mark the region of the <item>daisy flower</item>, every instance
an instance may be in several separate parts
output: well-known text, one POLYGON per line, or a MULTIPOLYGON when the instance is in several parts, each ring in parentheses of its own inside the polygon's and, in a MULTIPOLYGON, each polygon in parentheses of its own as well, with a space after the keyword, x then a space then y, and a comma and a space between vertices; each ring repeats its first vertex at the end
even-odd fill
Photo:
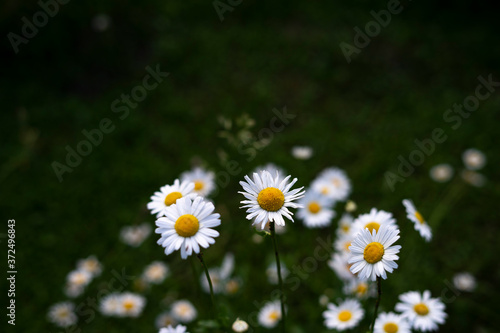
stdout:
POLYGON ((157 328, 160 328, 177 325, 177 322, 173 316, 170 312, 171 311, 166 311, 161 313, 157 316, 155 320, 155 324, 157 328))
POLYGON ((350 269, 353 274, 359 273, 359 278, 364 279, 370 279, 375 282, 377 276, 387 279, 386 271, 392 273, 394 269, 399 266, 394 261, 400 258, 397 255, 401 247, 400 245, 392 245, 400 238, 399 234, 399 230, 392 226, 381 226, 377 233, 375 230, 371 233, 368 229, 362 229, 354 239, 350 247, 351 253, 348 263, 352 264, 350 269))
POLYGON ((346 282, 344 286, 343 290, 346 295, 352 295, 356 296, 356 298, 360 299, 364 299, 370 297, 375 296, 376 291, 374 285, 365 280, 356 279, 352 279, 346 282))
POLYGON ((449 181, 452 177, 454 172, 453 168, 448 164, 438 164, 431 168, 429 172, 431 179, 432 179, 437 182, 442 183, 449 181))
POLYGON ((350 252, 349 248, 351 245, 354 238, 352 235, 349 234, 338 237, 334 243, 334 247, 338 252, 345 253, 349 254, 350 252))
POLYGON ((248 323, 238 318, 232 325, 232 329, 233 331, 238 333, 245 332, 247 331, 249 327, 248 323))
POLYGON ((472 148, 463 152, 462 157, 463 162, 467 169, 472 170, 478 170, 482 168, 483 168, 486 163, 486 156, 480 151, 476 149, 472 148))
MULTIPOLYGON (((272 284, 277 285, 279 282, 277 268, 276 263, 272 263, 267 267, 266 272, 266 273, 269 283, 272 284)), ((289 271, 282 261, 280 264, 281 276, 284 281, 289 274, 289 271)))
POLYGON ((184 181, 180 182, 177 178, 172 185, 166 185, 160 188, 160 191, 155 192, 151 199, 152 201, 147 204, 147 208, 151 210, 151 214, 157 214, 157 218, 162 216, 166 216, 166 212, 167 208, 176 203, 178 199, 185 197, 193 198, 197 195, 194 191, 195 185, 192 181, 184 181))
POLYGON ((382 210, 377 210, 376 208, 372 208, 369 213, 359 215, 354 221, 352 226, 353 230, 353 234, 355 235, 362 230, 367 228, 371 234, 374 229, 378 233, 379 228, 384 225, 388 225, 395 226, 396 221, 393 217, 392 213, 387 212, 382 210))
POLYGON ((439 324, 443 324, 447 315, 444 311, 445 305, 437 298, 431 298, 430 291, 426 290, 421 294, 415 291, 411 291, 398 296, 401 302, 396 304, 395 310, 401 312, 403 317, 408 319, 413 328, 422 331, 432 331, 437 329, 439 324))
POLYGON ((285 226, 284 216, 293 222, 292 214, 288 208, 300 208, 301 206, 292 201, 302 198, 304 194, 303 187, 294 190, 290 190, 297 180, 297 177, 289 183, 290 175, 280 181, 280 177, 278 173, 274 179, 270 173, 264 170, 260 174, 254 173, 253 180, 246 176, 245 177, 246 182, 241 181, 240 184, 243 188, 245 192, 238 192, 244 195, 247 200, 240 201, 244 205, 240 208, 247 208, 247 220, 255 219, 253 224, 260 224, 262 230, 269 221, 275 222, 278 225, 285 226))
POLYGON ((90 283, 92 279, 92 274, 87 271, 79 269, 72 271, 68 274, 65 292, 68 297, 77 297, 82 294, 86 286, 90 283))
POLYGON ((352 233, 352 229, 353 219, 352 215, 348 213, 344 213, 338 222, 337 235, 339 236, 348 235, 352 233))
POLYGON ((311 185, 313 189, 334 200, 339 201, 345 201, 351 193, 351 186, 350 181, 345 172, 338 168, 332 167, 326 169, 320 173, 316 179, 311 185))
POLYGON ((99 305, 99 309, 102 314, 106 316, 118 316, 120 312, 121 308, 121 295, 117 293, 111 293, 102 298, 99 305))
POLYGON ((392 312, 387 313, 380 313, 375 322, 374 333, 411 333, 410 325, 403 317, 392 312))
POLYGON ((144 271, 142 275, 142 279, 146 282, 148 283, 159 284, 163 282, 169 274, 169 269, 167 265, 160 261, 154 261, 154 262, 147 266, 144 271))
POLYGON ((350 213, 354 212, 357 208, 357 204, 353 201, 352 200, 348 200, 346 203, 345 207, 345 211, 349 213, 350 213))
POLYGON ((74 304, 70 302, 61 302, 54 305, 50 307, 48 314, 48 320, 54 324, 59 327, 68 327, 77 323, 78 318, 74 311, 74 304))
POLYGON ((303 198, 301 198, 297 203, 304 207, 297 209, 297 217, 303 220, 305 226, 309 228, 324 227, 330 225, 332 220, 336 215, 332 208, 333 201, 324 196, 317 192, 313 191, 307 191, 303 198))
POLYGON ((181 174, 181 180, 184 182, 190 182, 194 183, 194 193, 195 193, 201 196, 208 196, 214 191, 215 187, 215 175, 213 172, 203 169, 199 167, 195 167, 193 170, 185 172, 181 174))
POLYGON ((272 328, 276 327, 282 316, 281 313, 281 309, 279 301, 273 301, 275 302, 270 302, 265 305, 259 312, 258 317, 258 321, 260 325, 266 328, 272 328))
POLYGON ((307 146, 293 146, 291 152, 293 157, 300 160, 306 160, 311 158, 313 154, 313 150, 311 147, 307 146))
POLYGON ((144 241, 151 233, 151 229, 150 224, 144 223, 138 226, 126 226, 121 229, 120 236, 122 242, 128 245, 133 247, 137 247, 141 245, 144 241))
POLYGON ((350 269, 352 265, 348 263, 348 258, 349 260, 350 255, 346 253, 334 253, 331 258, 327 263, 330 268, 334 271, 341 280, 348 280, 356 278, 356 275, 353 274, 350 269))
POLYGON ((414 223, 415 228, 426 241, 430 241, 432 237, 432 233, 430 227, 425 220, 419 211, 417 211, 412 201, 407 199, 403 200, 403 204, 406 208, 407 218, 414 223))
MULTIPOLYGON (((234 269, 234 255, 231 253, 227 253, 224 258, 221 267, 211 268, 208 270, 213 289, 214 294, 222 293, 225 289, 225 286, 232 273, 234 269)), ((210 287, 207 279, 205 273, 202 273, 200 277, 200 283, 203 289, 206 293, 210 293, 210 287)))
POLYGON ((329 329, 335 329, 341 331, 355 327, 364 316, 364 312, 359 301, 352 299, 348 299, 343 302, 337 306, 331 303, 327 304, 327 310, 323 312, 323 316, 325 320, 324 325, 329 329))
POLYGON ((462 170, 461 175, 462 179, 471 185, 475 186, 476 187, 482 187, 485 185, 486 181, 486 177, 485 177, 481 174, 477 172, 469 170, 462 170))
POLYGON ((102 266, 95 256, 89 256, 88 258, 79 260, 77 263, 77 269, 86 271, 91 274, 92 278, 100 275, 102 271, 102 266))
POLYGON ((236 294, 240 289, 242 283, 240 278, 232 278, 227 281, 225 285, 225 290, 224 290, 227 295, 231 295, 236 294))
POLYGON ((453 283, 456 288, 462 291, 472 292, 476 287, 476 280, 473 275, 467 272, 462 272, 464 273, 459 273, 454 276, 453 279, 453 283))
POLYGON ((220 215, 213 212, 215 208, 213 203, 204 200, 203 197, 198 196, 193 200, 187 197, 179 199, 176 204, 168 207, 165 211, 165 217, 161 217, 155 222, 158 227, 155 232, 162 235, 157 243, 165 248, 165 254, 169 255, 175 250, 181 250, 181 258, 185 259, 194 252, 200 254, 200 246, 207 249, 210 244, 215 244, 214 237, 220 236, 219 233, 211 228, 221 225, 220 215))
POLYGON ((170 324, 168 327, 164 327, 160 329, 159 333, 188 333, 190 332, 186 332, 186 327, 182 325, 177 325, 176 327, 172 327, 170 324))
POLYGON ((197 315, 197 312, 192 303, 186 300, 180 300, 173 303, 171 309, 173 317, 177 320, 182 323, 189 323, 196 319, 197 315))
POLYGON ((119 315, 125 317, 137 317, 141 314, 144 307, 146 303, 146 299, 143 296, 129 292, 124 292, 126 293, 121 294, 119 298, 120 304, 119 302, 118 313, 119 315))

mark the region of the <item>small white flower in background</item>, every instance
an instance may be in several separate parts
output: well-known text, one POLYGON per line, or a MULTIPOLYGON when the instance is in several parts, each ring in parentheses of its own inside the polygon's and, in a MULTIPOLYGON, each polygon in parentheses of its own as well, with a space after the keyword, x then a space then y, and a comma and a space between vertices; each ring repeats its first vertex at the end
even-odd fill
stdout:
POLYGON ((456 288, 462 291, 471 292, 475 290, 476 286, 477 285, 476 280, 473 275, 467 272, 462 272, 464 273, 457 273, 453 278, 453 283, 456 288))
POLYGON ((68 274, 65 289, 65 293, 67 296, 72 298, 80 296, 83 292, 86 286, 90 283, 92 279, 92 275, 87 271, 79 269, 72 271, 68 274))
MULTIPOLYGON (((267 277, 270 284, 277 285, 279 282, 277 268, 276 263, 272 263, 267 267, 266 272, 267 277)), ((282 279, 284 280, 289 275, 289 271, 282 261, 280 264, 282 279)))
POLYGON ((350 252, 349 248, 351 245, 354 238, 352 234, 348 234, 340 236, 336 239, 334 243, 334 247, 338 252, 345 253, 349 254, 350 252))
POLYGON ((86 271, 91 274, 92 278, 100 275, 102 271, 102 266, 95 256, 89 256, 88 258, 79 260, 77 263, 77 269, 86 271))
POLYGON ((101 313, 106 316, 118 316, 120 315, 122 310, 121 303, 121 294, 115 293, 111 293, 102 298, 100 302, 99 307, 101 313))
POLYGON ((205 201, 203 197, 197 196, 193 201, 187 197, 178 199, 176 204, 168 207, 165 211, 166 216, 160 218, 155 222, 158 227, 155 232, 161 236, 157 243, 165 248, 165 254, 168 255, 174 251, 180 249, 182 259, 185 259, 193 253, 200 253, 200 246, 207 249, 209 245, 215 243, 214 237, 219 237, 219 232, 210 228, 221 225, 220 214, 214 212, 215 208, 212 202, 205 201))
POLYGON ((432 232, 430 227, 425 220, 419 211, 416 210, 415 206, 411 200, 406 199, 402 201, 406 209, 407 218, 414 223, 415 230, 419 231, 420 235, 428 242, 432 239, 432 232))
POLYGON ((301 219, 306 227, 311 228, 325 227, 331 224, 331 221, 336 215, 332 208, 334 201, 326 197, 315 191, 312 190, 307 192, 298 202, 302 207, 297 210, 297 217, 301 219))
POLYGON ((410 325, 405 318, 399 315, 392 312, 387 313, 380 313, 376 319, 374 329, 374 333, 411 333, 410 325))
POLYGON ((151 214, 156 214, 158 218, 162 216, 166 216, 166 212, 167 208, 176 203, 177 200, 184 197, 193 198, 198 195, 194 192, 195 184, 189 181, 184 181, 180 182, 177 178, 172 185, 166 185, 160 188, 160 191, 155 192, 153 196, 150 197, 152 201, 147 204, 147 208, 151 210, 151 214))
POLYGON ((353 279, 352 280, 345 282, 343 290, 346 295, 353 295, 359 299, 364 299, 375 296, 376 292, 374 284, 370 283, 367 280, 353 279))
POLYGON ((472 148, 463 152, 462 157, 463 162, 466 168, 470 170, 478 170, 484 167, 486 163, 486 157, 484 153, 479 150, 472 148))
POLYGON ((306 160, 311 158, 313 154, 313 150, 311 147, 307 146, 293 146, 291 152, 293 157, 300 160, 306 160))
POLYGON ((364 312, 359 301, 352 299, 348 299, 341 303, 337 306, 331 303, 327 304, 327 310, 323 312, 323 316, 325 320, 324 325, 329 329, 335 329, 341 331, 355 327, 364 316, 364 312))
POLYGON ((386 271, 392 273, 394 269, 399 266, 394 262, 400 258, 397 255, 401 247, 400 245, 392 245, 400 238, 399 230, 393 226, 382 225, 377 233, 374 229, 372 233, 367 229, 362 229, 354 239, 350 247, 351 253, 348 263, 352 264, 350 269, 353 274, 359 274, 359 278, 364 279, 368 279, 375 281, 377 277, 387 278, 386 271))
POLYGON ((468 183, 476 187, 482 187, 485 185, 486 181, 486 177, 485 177, 481 174, 477 172, 469 170, 462 170, 461 175, 462 178, 468 183))
POLYGON ((265 305, 259 312, 258 317, 258 321, 260 325, 266 328, 275 328, 282 317, 280 303, 279 301, 273 301, 275 302, 270 302, 265 305))
POLYGON ((129 246, 136 247, 140 246, 144 241, 150 234, 152 229, 148 223, 144 223, 138 226, 126 226, 121 229, 120 236, 122 242, 129 246))
POLYGON ((171 326, 176 326, 177 322, 173 316, 170 312, 171 311, 166 311, 161 313, 157 316, 155 320, 155 324, 157 328, 161 328, 171 326))
POLYGON ((105 14, 99 14, 95 16, 94 16, 91 23, 92 28, 94 31, 101 32, 106 31, 109 27, 111 23, 111 20, 109 16, 105 14))
POLYGON ((344 213, 338 222, 337 235, 339 236, 348 235, 352 233, 353 216, 348 213, 344 213))
POLYGON ((185 172, 181 174, 181 180, 184 182, 190 182, 194 183, 194 193, 195 193, 201 196, 208 196, 214 191, 215 187, 215 174, 212 172, 199 167, 196 167, 190 171, 185 172))
POLYGON ((387 212, 382 210, 377 210, 376 208, 372 208, 370 213, 364 214, 359 215, 354 221, 352 227, 353 231, 353 235, 355 235, 361 231, 361 230, 368 229, 370 233, 374 230, 378 233, 380 226, 396 226, 396 221, 393 217, 392 213, 387 212))
POLYGON ((330 167, 322 171, 318 176, 311 184, 312 189, 335 201, 345 201, 349 196, 351 192, 351 184, 349 179, 344 171, 338 168, 334 167, 330 167))
POLYGON ((118 315, 125 317, 137 317, 141 314, 144 307, 146 303, 146 299, 143 296, 129 292, 124 292, 126 293, 121 294, 119 298, 120 303, 118 311, 118 315))
POLYGON ((347 262, 350 256, 349 254, 344 252, 345 253, 333 253, 331 257, 327 264, 337 275, 340 279, 346 281, 357 277, 351 272, 350 267, 353 266, 347 262))
POLYGON ((327 305, 329 302, 329 297, 323 294, 319 298, 319 304, 322 306, 327 306, 327 305))
POLYGON ((179 300, 175 302, 174 302, 171 307, 171 312, 175 319, 182 323, 189 323, 196 319, 197 315, 197 312, 195 308, 192 304, 192 303, 186 300, 179 300))
POLYGON ((187 329, 186 327, 181 325, 177 325, 176 327, 172 327, 170 324, 168 327, 161 328, 159 332, 160 333, 190 333, 185 330, 187 329))
POLYGON ((348 200, 345 206, 345 209, 347 213, 352 213, 357 209, 357 205, 354 201, 350 200, 348 200))
POLYGON ((160 261, 154 261, 154 262, 147 266, 144 271, 142 275, 142 279, 146 282, 148 283, 159 284, 163 282, 168 276, 170 271, 169 270, 168 266, 164 263, 160 261))
POLYGON ((64 288, 64 293, 67 297, 71 298, 75 298, 79 296, 83 293, 85 289, 84 287, 71 284, 66 284, 64 288))
POLYGON ((225 291, 224 289, 225 294, 230 295, 236 294, 240 289, 242 283, 240 278, 232 278, 227 281, 225 285, 225 291))
POLYGON ((426 290, 421 294, 415 291, 411 291, 398 296, 401 302, 396 304, 396 311, 401 312, 403 317, 407 319, 412 327, 417 330, 424 331, 433 331, 438 329, 438 324, 443 324, 447 315, 444 311, 445 305, 437 298, 431 298, 430 291, 426 290))
POLYGON ((454 169, 448 164, 438 164, 431 168, 429 172, 431 179, 432 179, 437 182, 442 183, 449 181, 453 176, 454 172, 454 169))
POLYGON ((238 333, 247 331, 249 327, 248 323, 238 318, 234 323, 233 322, 232 329, 233 331, 238 333))
POLYGON ((48 320, 54 324, 59 327, 68 327, 77 323, 78 319, 74 311, 74 304, 70 302, 63 302, 52 305, 49 309, 48 314, 48 320))
POLYGON ((274 178, 268 171, 263 171, 259 174, 253 173, 253 180, 246 176, 245 177, 246 182, 240 180, 240 184, 243 188, 245 192, 238 192, 245 196, 246 200, 240 202, 244 205, 240 208, 247 208, 247 220, 255 219, 254 224, 260 224, 262 230, 270 220, 277 225, 285 226, 285 221, 283 217, 285 217, 293 222, 292 214, 288 208, 300 208, 301 206, 292 201, 302 198, 304 194, 303 187, 294 190, 290 190, 297 180, 297 177, 289 183, 290 175, 280 181, 280 177, 277 173, 274 178))
POLYGON ((266 171, 270 173, 272 176, 276 175, 277 171, 280 176, 281 176, 286 174, 285 170, 279 166, 276 165, 272 163, 267 163, 267 164, 260 166, 256 167, 252 173, 256 173, 260 174, 262 171, 266 171))

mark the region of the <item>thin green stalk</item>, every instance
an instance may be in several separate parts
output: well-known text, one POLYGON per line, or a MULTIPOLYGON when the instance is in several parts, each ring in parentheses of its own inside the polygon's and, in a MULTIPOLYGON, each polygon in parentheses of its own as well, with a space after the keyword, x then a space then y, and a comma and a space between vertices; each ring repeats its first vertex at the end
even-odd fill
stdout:
POLYGON ((204 268, 205 274, 209 284, 211 298, 212 304, 213 309, 214 319, 217 320, 217 308, 214 295, 212 283, 208 269, 203 259, 201 251, 197 256, 201 263, 204 268))
POLYGON ((371 326, 371 328, 370 332, 373 333, 374 331, 374 327, 377 316, 382 293, 381 286, 381 277, 377 277, 377 285, 378 295, 375 306, 375 310, 371 326))
POLYGON ((463 193, 464 186, 463 182, 458 182, 460 183, 450 184, 450 188, 442 200, 440 200, 437 206, 432 213, 429 218, 428 222, 431 227, 436 228, 439 224, 441 220, 446 214, 451 207, 458 201, 463 193))
POLYGON ((281 320, 281 324, 282 332, 284 333, 286 332, 285 315, 285 308, 284 297, 285 299, 281 272, 281 268, 279 256, 277 246, 275 230, 275 225, 274 221, 269 223, 270 226, 271 236, 274 248, 276 260, 278 277, 279 281, 280 292, 281 312, 282 316, 281 320))

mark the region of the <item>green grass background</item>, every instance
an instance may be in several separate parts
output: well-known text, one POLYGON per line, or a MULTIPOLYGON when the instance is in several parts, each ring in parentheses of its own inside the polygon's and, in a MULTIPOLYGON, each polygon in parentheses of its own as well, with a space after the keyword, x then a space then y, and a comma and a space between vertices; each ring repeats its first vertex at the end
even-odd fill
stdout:
MULTIPOLYGON (((402 231, 400 267, 383 284, 382 311, 392 310, 401 292, 430 289, 434 297, 442 295, 456 272, 469 271, 478 279, 478 289, 446 304, 448 317, 440 332, 495 332, 500 272, 497 259, 499 179, 498 130, 500 99, 497 91, 455 131, 443 119, 443 112, 474 92, 479 74, 500 80, 498 35, 494 27, 494 7, 464 2, 403 1, 404 10, 347 65, 338 43, 352 43, 355 25, 361 27, 371 20, 370 10, 386 9, 386 2, 325 3, 304 1, 242 2, 220 22, 211 2, 113 1, 70 2, 15 55, 5 37, 1 52, 6 56, 0 81, 4 107, 0 123, 2 135, 1 208, 4 224, 0 233, 7 234, 6 219, 16 219, 17 305, 16 327, 7 331, 32 332, 62 332, 46 321, 46 313, 51 304, 67 299, 62 290, 66 276, 78 259, 94 254, 105 264, 104 274, 93 282, 75 304, 94 298, 118 270, 137 277, 152 260, 165 260, 173 272, 166 282, 147 291, 147 308, 139 319, 108 319, 97 313, 92 321, 82 315, 78 328, 83 332, 154 332, 154 318, 166 308, 163 298, 187 298, 196 305, 201 319, 210 319, 209 297, 198 290, 200 266, 196 261, 197 277, 193 277, 190 262, 181 260, 178 252, 166 258, 153 235, 138 249, 128 247, 118 240, 121 226, 155 221, 145 207, 151 194, 200 160, 215 172, 225 170, 216 151, 224 150, 242 169, 213 199, 222 216, 221 237, 204 254, 209 266, 219 265, 226 251, 236 254, 236 272, 245 282, 238 295, 218 298, 232 320, 259 310, 254 303, 266 300, 275 287, 268 285, 264 270, 273 258, 271 239, 255 245, 251 240, 254 233, 239 206, 238 182, 255 167, 271 161, 283 167, 305 187, 324 167, 335 166, 345 169, 351 179, 360 214, 374 207, 393 212, 402 231), (472 146, 484 151, 489 162, 482 172, 489 180, 484 188, 464 187, 462 196, 433 228, 433 242, 425 243, 406 219, 401 199, 412 198, 426 217, 440 204, 450 185, 434 183, 428 176, 429 168, 438 163, 451 163, 458 171, 462 166, 460 154, 472 146), (284 108, 297 117, 250 161, 219 136, 218 116, 235 119, 245 113, 255 119, 254 136, 269 125, 273 108, 284 108), (96 128, 102 118, 110 118, 117 127, 60 183, 51 168, 52 161, 64 162, 66 145, 74 148, 83 137, 81 130, 96 128), (449 137, 392 193, 384 182, 384 172, 397 170, 399 154, 407 157, 416 147, 413 140, 429 138, 433 128, 442 128, 449 137), (110 110, 112 101, 142 82, 146 67, 158 65, 171 75, 123 120, 110 110), (97 13, 105 13, 112 18, 111 28, 101 34, 92 30, 89 23, 97 13), (316 153, 309 161, 297 161, 289 155, 293 145, 310 145, 316 153)), ((323 261, 303 282, 297 291, 288 293, 289 332, 325 331, 318 298, 326 289, 334 301, 341 296, 341 283, 323 261)), ((309 230, 296 221, 278 241, 283 261, 291 268, 312 254, 317 237, 326 238, 331 230, 309 230)), ((2 5, 2 32, 20 32, 23 15, 31 17, 39 8, 35 1, 9 2, 2 5)), ((368 325, 374 301, 365 301, 368 316, 354 332, 363 332, 368 325)), ((2 280, 2 299, 7 291, 2 280)), ((5 236, 1 243, 6 253, 5 236)))

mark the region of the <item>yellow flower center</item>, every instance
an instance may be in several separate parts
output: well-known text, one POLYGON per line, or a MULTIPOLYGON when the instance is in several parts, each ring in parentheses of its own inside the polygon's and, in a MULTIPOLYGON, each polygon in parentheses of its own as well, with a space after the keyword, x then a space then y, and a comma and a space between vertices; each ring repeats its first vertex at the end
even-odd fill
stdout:
POLYGON ((415 214, 414 214, 418 221, 419 221, 422 225, 425 221, 422 215, 417 211, 416 210, 415 214))
POLYGON ((283 206, 285 199, 284 194, 280 190, 276 188, 269 187, 260 191, 257 200, 261 208, 265 209, 263 210, 274 212, 279 210, 283 206))
POLYGON ((352 313, 350 311, 344 310, 339 313, 338 318, 340 321, 345 322, 350 320, 352 316, 352 313))
POLYGON ((390 323, 387 323, 383 326, 384 332, 389 333, 394 333, 398 332, 398 325, 392 322, 388 322, 390 323))
POLYGON ((133 309, 135 305, 134 302, 130 301, 125 301, 123 305, 123 308, 124 306, 125 310, 129 310, 133 309))
POLYGON ((383 245, 377 242, 372 242, 367 245, 364 250, 364 258, 368 263, 373 264, 379 262, 382 258, 384 254, 385 251, 383 245))
POLYGON ((367 292, 368 288, 368 287, 366 283, 362 283, 358 284, 358 285, 356 289, 356 293, 360 295, 364 295, 367 292))
POLYGON ((414 308, 415 311, 418 315, 423 316, 427 315, 429 313, 429 309, 426 305, 422 303, 419 303, 415 305, 414 308))
POLYGON ((271 311, 269 315, 269 317, 271 320, 275 320, 279 319, 279 313, 276 311, 271 311))
POLYGON ((334 178, 332 182, 333 183, 335 187, 340 187, 341 183, 341 182, 338 178, 334 178))
POLYGON ((311 202, 308 206, 309 211, 313 214, 315 214, 319 212, 321 208, 319 204, 317 202, 313 201, 314 202, 311 202))
POLYGON ((65 318, 69 316, 69 311, 66 309, 61 309, 58 314, 60 318, 65 318))
POLYGON ((178 200, 176 199, 182 198, 182 194, 179 192, 173 192, 169 194, 165 197, 165 198, 164 202, 166 206, 169 206, 173 204, 178 200))
POLYGON ((342 228, 341 226, 343 232, 346 233, 350 230, 350 229, 349 225, 345 224, 343 226, 342 224, 342 228))
POLYGON ((369 229, 370 233, 371 234, 374 229, 377 233, 380 227, 380 224, 377 222, 371 222, 367 224, 364 227, 369 229))
POLYGON ((203 189, 204 187, 204 183, 201 181, 195 181, 194 185, 195 184, 194 190, 196 191, 199 191, 203 189))
POLYGON ((232 294, 236 293, 239 289, 239 285, 238 282, 234 281, 235 280, 231 280, 227 282, 226 287, 226 291, 231 294, 232 294))
POLYGON ((176 220, 174 227, 178 235, 182 236, 183 237, 190 237, 196 234, 199 229, 199 223, 198 219, 194 216, 190 214, 186 214, 181 216, 176 220))
POLYGON ((349 248, 351 246, 351 242, 349 241, 350 242, 346 242, 344 245, 346 251, 350 251, 349 248))
POLYGON ((329 193, 329 191, 328 187, 323 187, 321 190, 321 194, 325 195, 329 193))

